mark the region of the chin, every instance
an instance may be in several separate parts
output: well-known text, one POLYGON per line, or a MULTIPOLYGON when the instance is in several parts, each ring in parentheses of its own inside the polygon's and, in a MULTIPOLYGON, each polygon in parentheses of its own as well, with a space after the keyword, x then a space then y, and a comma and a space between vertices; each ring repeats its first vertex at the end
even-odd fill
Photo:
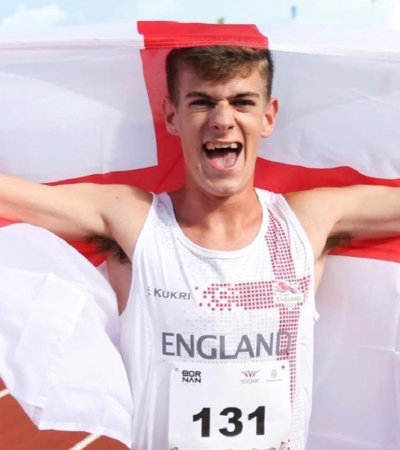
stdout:
POLYGON ((228 182, 223 183, 217 183, 207 186, 206 191, 207 193, 212 195, 216 197, 229 197, 243 192, 247 187, 240 183, 228 182))

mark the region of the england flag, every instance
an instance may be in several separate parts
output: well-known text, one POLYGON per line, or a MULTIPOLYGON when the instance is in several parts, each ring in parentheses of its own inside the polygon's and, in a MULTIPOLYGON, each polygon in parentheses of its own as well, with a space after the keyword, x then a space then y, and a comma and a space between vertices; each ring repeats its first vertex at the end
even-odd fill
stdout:
MULTIPOLYGON (((272 48, 276 69, 273 96, 279 98, 280 110, 274 135, 262 142, 256 172, 255 185, 280 193, 320 186, 345 186, 353 184, 400 185, 400 33, 393 31, 338 30, 277 26, 180 24, 172 22, 139 22, 137 26, 117 25, 57 29, 37 34, 0 36, 0 171, 44 183, 90 182, 134 184, 153 192, 177 189, 183 182, 183 165, 179 141, 165 130, 161 105, 166 89, 164 69, 165 57, 170 48, 225 43, 272 48)), ((12 224, 4 217, 0 231, 0 377, 39 427, 88 431, 108 435, 131 445, 132 396, 118 349, 118 316, 114 294, 102 272, 104 257, 84 243, 67 243, 46 231, 24 224, 12 224)), ((331 253, 317 296, 318 321, 316 326, 313 410, 307 450, 396 450, 400 442, 400 239, 389 239, 354 243, 331 253)))

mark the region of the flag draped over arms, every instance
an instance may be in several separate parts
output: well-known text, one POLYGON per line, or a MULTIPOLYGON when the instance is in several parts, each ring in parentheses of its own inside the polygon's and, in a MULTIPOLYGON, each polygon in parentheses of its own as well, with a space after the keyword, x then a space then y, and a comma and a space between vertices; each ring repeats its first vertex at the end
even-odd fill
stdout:
MULTIPOLYGON (((194 24, 155 23, 121 26, 67 28, 39 34, 0 36, 0 171, 45 183, 57 183, 86 181, 133 184, 155 192, 178 188, 184 180, 179 140, 165 132, 160 102, 165 94, 164 59, 170 48, 228 42, 264 47, 268 36, 276 67, 273 95, 280 99, 278 124, 272 137, 262 142, 256 172, 255 185, 281 193, 320 186, 346 186, 354 183, 400 185, 400 34, 395 32, 344 30, 339 31, 261 25, 212 25, 208 34, 194 24)), ((130 445, 130 391, 118 349, 118 316, 113 292, 97 268, 103 258, 86 245, 73 243, 92 263, 62 241, 44 230, 3 220, 0 232, 0 374, 12 392, 39 426, 83 430, 110 435, 130 445), (80 424, 66 402, 65 393, 70 398, 84 391, 90 408, 79 413, 80 424), (79 362, 81 368, 79 380, 66 369, 79 362), (28 344, 36 339, 39 351, 33 358, 28 344), (70 304, 66 315, 53 304, 70 304), (86 326, 94 315, 99 319, 93 329, 86 326), (36 335, 36 323, 44 326, 43 334, 36 335), (38 381, 43 370, 48 376, 38 381), (106 418, 98 412, 110 411, 106 418), (87 346, 81 345, 83 335, 87 346)), ((400 239, 353 243, 331 253, 317 297, 318 321, 316 327, 314 401, 308 450, 394 450, 400 441, 400 269, 400 239)))

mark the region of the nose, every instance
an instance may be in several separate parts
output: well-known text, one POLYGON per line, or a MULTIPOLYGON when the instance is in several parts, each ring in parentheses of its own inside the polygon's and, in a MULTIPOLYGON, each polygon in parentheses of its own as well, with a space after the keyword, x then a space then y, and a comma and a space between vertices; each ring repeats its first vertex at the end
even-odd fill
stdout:
POLYGON ((231 105, 227 102, 218 102, 214 107, 211 112, 209 120, 209 125, 214 129, 220 132, 224 132, 228 131, 234 127, 234 116, 233 111, 231 105))

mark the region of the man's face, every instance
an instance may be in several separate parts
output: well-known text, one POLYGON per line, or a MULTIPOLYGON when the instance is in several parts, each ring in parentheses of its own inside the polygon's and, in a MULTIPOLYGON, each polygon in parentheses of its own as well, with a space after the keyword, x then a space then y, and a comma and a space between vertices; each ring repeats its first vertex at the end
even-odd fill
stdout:
POLYGON ((255 163, 261 137, 267 137, 272 133, 278 102, 274 99, 267 102, 265 96, 265 85, 258 71, 254 70, 246 77, 238 76, 226 81, 206 81, 201 78, 190 68, 182 68, 178 85, 179 101, 176 106, 167 98, 164 104, 164 112, 168 130, 181 139, 187 174, 186 188, 195 188, 211 196, 224 197, 241 192, 246 188, 252 187, 255 163))

